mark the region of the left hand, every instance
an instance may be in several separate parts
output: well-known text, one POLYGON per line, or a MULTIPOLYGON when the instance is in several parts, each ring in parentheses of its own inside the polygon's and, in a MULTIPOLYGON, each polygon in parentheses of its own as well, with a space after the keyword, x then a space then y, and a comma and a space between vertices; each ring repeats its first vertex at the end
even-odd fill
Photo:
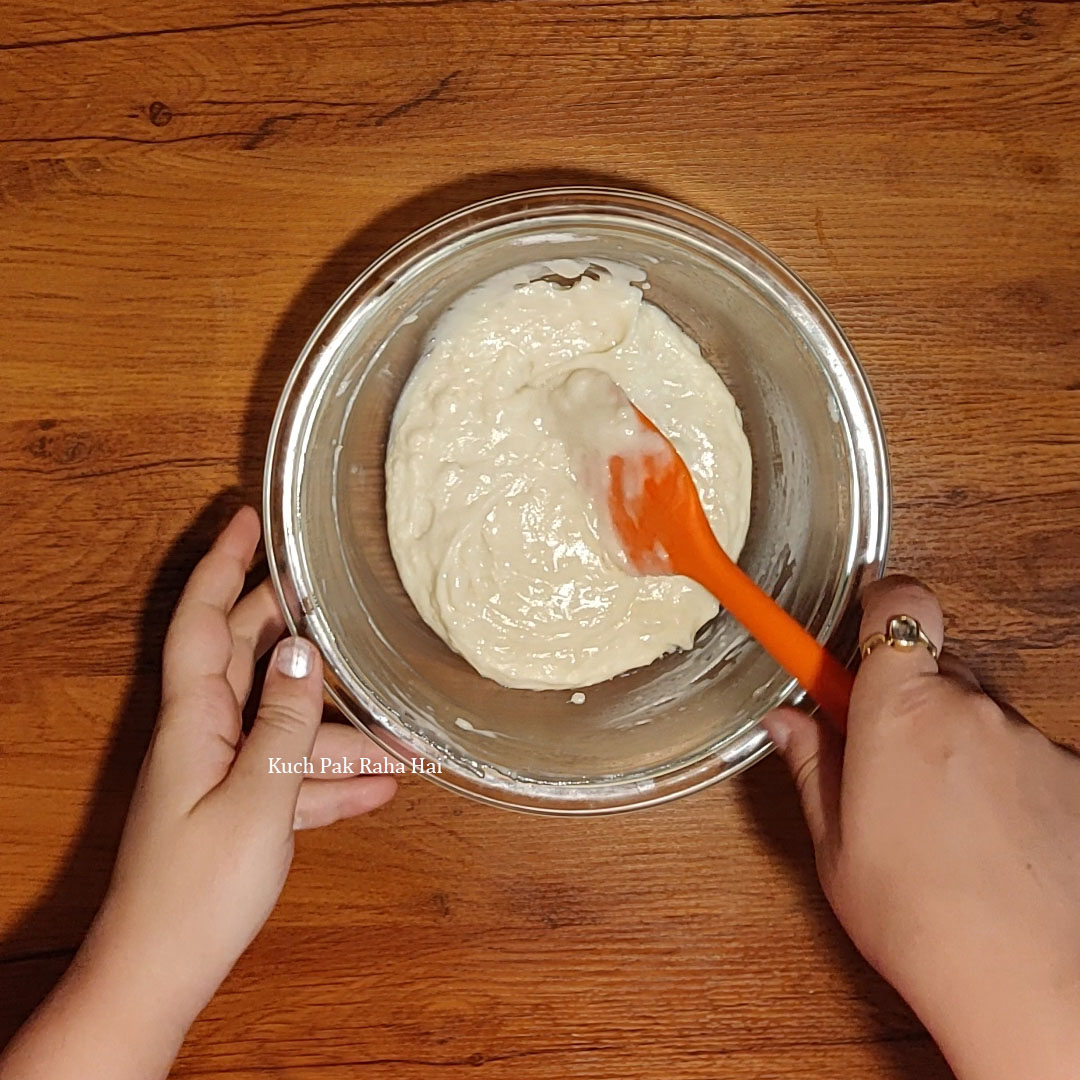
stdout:
POLYGON ((359 774, 361 758, 384 770, 389 759, 360 731, 335 724, 321 725, 323 701, 322 664, 314 645, 297 637, 279 642, 272 656, 252 731, 244 738, 241 713, 251 690, 255 662, 283 634, 284 622, 268 581, 238 601, 261 531, 256 513, 245 507, 234 518, 192 574, 175 613, 165 644, 161 711, 128 816, 114 874, 105 902, 69 971, 0 1057, 3 1080, 149 1080, 166 1077, 186 1030, 266 920, 282 888, 292 858, 294 829, 320 826, 377 808, 393 797, 397 783, 388 773, 323 780, 320 758, 344 760, 359 774), (314 775, 272 772, 271 759, 314 762, 314 775))
POLYGON ((316 827, 369 811, 391 800, 397 786, 391 774, 323 779, 319 759, 348 760, 357 771, 360 758, 383 763, 385 754, 359 730, 338 724, 321 724, 323 693, 321 658, 313 645, 300 637, 281 640, 271 657, 254 726, 245 739, 241 713, 251 689, 255 662, 281 636, 285 623, 268 580, 237 602, 260 536, 258 516, 248 507, 237 514, 193 572, 172 620, 165 645, 161 711, 129 814, 110 890, 90 940, 160 965, 193 1018, 267 919, 281 890, 292 859, 294 829, 316 827), (279 774, 269 770, 274 758, 287 762, 313 761, 315 775, 279 774))

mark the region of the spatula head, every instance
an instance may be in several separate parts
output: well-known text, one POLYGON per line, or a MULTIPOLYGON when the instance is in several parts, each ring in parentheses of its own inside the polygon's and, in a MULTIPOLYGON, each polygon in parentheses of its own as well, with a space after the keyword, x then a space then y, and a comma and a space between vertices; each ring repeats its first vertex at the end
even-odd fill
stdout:
POLYGON ((662 447, 635 455, 613 454, 608 461, 609 478, 608 509, 612 524, 630 564, 642 574, 687 574, 701 558, 702 545, 713 548, 716 542, 688 468, 671 443, 644 414, 635 408, 640 424, 662 442, 662 447))
POLYGON ((700 556, 700 545, 717 546, 690 472, 670 441, 607 374, 594 368, 575 369, 552 393, 552 401, 562 422, 576 467, 583 481, 607 509, 610 529, 623 563, 629 570, 648 575, 686 573, 700 556))

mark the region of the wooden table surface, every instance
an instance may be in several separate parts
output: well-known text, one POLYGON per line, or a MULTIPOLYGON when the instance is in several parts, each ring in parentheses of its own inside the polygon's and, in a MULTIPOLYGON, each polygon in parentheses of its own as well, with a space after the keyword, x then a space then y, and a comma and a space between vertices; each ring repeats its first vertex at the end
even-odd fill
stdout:
MULTIPOLYGON (((6 1037, 64 969, 102 895, 135 772, 154 718, 162 632, 184 578, 230 507, 259 498, 263 448, 277 395, 302 342, 336 294, 383 248, 439 214, 485 196, 538 185, 585 181, 657 189, 721 216, 759 238, 812 284, 850 335, 877 393, 891 444, 896 500, 891 566, 920 574, 941 590, 951 639, 996 690, 1058 738, 1080 737, 1080 232, 1080 9, 1052 0, 587 0, 178 0, 158 8, 128 0, 5 0, 0 18, 0 465, 5 554, 0 603, 0 1034, 6 1037)), ((846 942, 817 890, 808 842, 784 770, 773 760, 735 781, 658 810, 593 821, 542 820, 488 809, 409 777, 394 805, 369 818, 300 837, 294 870, 272 920, 192 1030, 174 1072, 181 1077, 378 1078, 945 1078, 949 1072, 919 1024, 846 942)))

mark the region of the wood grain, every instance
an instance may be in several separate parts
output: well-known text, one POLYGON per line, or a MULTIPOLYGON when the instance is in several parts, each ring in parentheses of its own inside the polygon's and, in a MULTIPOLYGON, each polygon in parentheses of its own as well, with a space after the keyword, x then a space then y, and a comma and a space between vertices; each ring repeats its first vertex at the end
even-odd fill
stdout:
MULTIPOLYGON (((870 374, 888 429, 896 487, 892 564, 934 582, 947 608, 949 634, 989 683, 1057 737, 1080 742, 1080 305, 1080 12, 1069 0, 343 0, 329 3, 179 0, 160 11, 129 1, 6 0, 0 22, 0 233, 4 328, 0 341, 0 505, 7 539, 0 602, 0 1027, 6 1036, 64 969, 101 896, 134 775, 154 717, 160 639, 182 580, 230 508, 259 496, 264 438, 285 373, 324 309, 373 256, 432 217, 484 196, 541 184, 588 181, 660 190, 724 217, 767 244, 809 281, 839 318, 870 374)), ((273 919, 190 1034, 175 1075, 199 1077, 679 1077, 935 1080, 950 1075, 917 1022, 850 949, 820 897, 797 808, 779 766, 766 762, 744 778, 664 809, 610 820, 562 823, 493 812, 411 779, 394 805, 368 820, 301 837, 295 869, 273 919)))

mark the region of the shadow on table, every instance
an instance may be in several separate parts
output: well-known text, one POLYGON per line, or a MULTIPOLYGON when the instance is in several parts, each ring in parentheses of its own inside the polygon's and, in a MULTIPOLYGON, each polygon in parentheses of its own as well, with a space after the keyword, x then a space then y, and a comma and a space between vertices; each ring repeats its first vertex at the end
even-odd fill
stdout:
POLYGON ((325 259, 302 287, 277 324, 249 396, 240 465, 241 484, 248 499, 260 505, 264 457, 277 402, 290 371, 306 341, 328 308, 375 258, 414 231, 444 215, 478 201, 529 189, 552 186, 582 185, 632 188, 658 195, 667 194, 635 177, 554 167, 475 174, 424 190, 398 203, 358 229, 325 259))
POLYGON ((812 849, 796 794, 786 769, 777 756, 772 756, 735 780, 739 796, 758 827, 760 835, 772 853, 792 868, 807 899, 806 909, 821 913, 815 936, 828 951, 832 965, 843 974, 851 989, 853 1030, 856 1025, 856 1002, 862 1002, 861 1015, 870 1017, 871 1032, 852 1030, 852 1041, 873 1042, 893 1064, 889 1075, 906 1080, 953 1080, 953 1074, 932 1041, 900 996, 864 962, 822 899, 812 849))
POLYGON ((190 527, 174 541, 162 561, 145 598, 139 626, 139 641, 132 679, 119 714, 111 741, 100 767, 80 828, 62 865, 42 896, 5 936, 0 949, 0 1047, 4 1045, 54 985, 71 960, 105 894, 120 835, 141 760, 145 754, 159 704, 161 653, 169 618, 191 569, 242 501, 241 491, 231 489, 221 492, 190 527), (59 948, 54 943, 60 938, 67 944, 59 948))

